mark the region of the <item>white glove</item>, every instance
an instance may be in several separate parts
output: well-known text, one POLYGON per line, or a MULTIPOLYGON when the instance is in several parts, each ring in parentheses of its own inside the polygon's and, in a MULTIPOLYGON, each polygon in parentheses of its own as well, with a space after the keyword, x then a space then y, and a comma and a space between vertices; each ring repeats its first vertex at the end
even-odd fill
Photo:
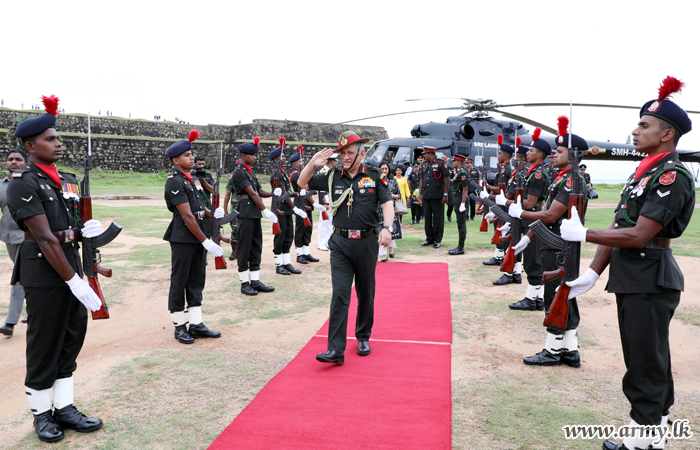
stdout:
POLYGON ((223 207, 218 207, 214 212, 213 216, 217 219, 220 219, 224 217, 224 211, 223 207))
POLYGON ((529 237, 526 235, 520 238, 522 239, 514 246, 513 247, 514 255, 516 255, 523 251, 528 245, 531 241, 529 237))
POLYGON ((589 268, 583 275, 576 279, 565 283, 571 287, 568 297, 568 300, 588 292, 591 288, 592 289, 599 278, 599 275, 593 270, 589 268))
POLYGON ((324 206, 317 202, 313 203, 313 206, 316 210, 324 212, 326 209, 324 206))
MULTIPOLYGON (((84 226, 81 230, 82 236, 88 238, 92 238, 102 233, 102 229, 100 221, 95 219, 91 219, 84 223, 84 226)), ((101 301, 100 304, 101 306, 101 301)))
POLYGON ((224 256, 223 255, 224 253, 222 248, 209 239, 205 239, 202 243, 203 247, 210 252, 216 257, 224 256))
POLYGON ((463 212, 467 210, 466 209, 465 203, 461 203, 459 207, 459 212, 463 212))
POLYGON ((273 191, 273 195, 275 196, 279 196, 282 195, 282 191, 281 188, 275 188, 273 191))
POLYGON ((578 214, 577 208, 573 207, 571 211, 572 219, 563 219, 560 229, 561 231, 561 236, 564 240, 577 242, 586 242, 586 234, 588 229, 583 227, 578 214))
POLYGON ((90 286, 89 283, 83 280, 76 273, 73 278, 66 282, 74 296, 89 309, 94 312, 99 310, 103 304, 100 299, 90 286))
POLYGON ((297 207, 294 207, 293 210, 295 214, 296 214, 303 219, 306 219, 307 217, 307 216, 306 212, 297 207))
POLYGON ((483 199, 484 198, 488 198, 489 194, 486 191, 486 189, 482 189, 479 194, 479 197, 483 199))
POLYGON ((278 221, 276 214, 275 214, 271 211, 267 209, 263 209, 262 212, 266 217, 269 220, 273 223, 277 223, 278 221))
POLYGON ((299 193, 300 196, 305 196, 307 194, 307 190, 305 189, 301 189, 299 193))
POLYGON ((518 196, 515 202, 510 205, 508 210, 508 214, 512 217, 517 218, 521 218, 521 217, 523 210, 521 204, 521 200, 520 196, 518 196))
POLYGON ((488 212, 490 213, 486 214, 485 219, 489 221, 492 220, 494 220, 496 217, 494 213, 492 212, 488 212))
POLYGON ((501 235, 506 235, 510 230, 511 226, 510 223, 506 223, 500 227, 497 227, 498 231, 499 231, 503 234, 501 235))
POLYGON ((324 203, 330 204, 330 200, 328 195, 325 195, 324 198, 324 203))
POLYGON ((497 204, 501 206, 505 206, 507 201, 507 199, 503 193, 504 192, 500 192, 496 197, 495 200, 497 204))

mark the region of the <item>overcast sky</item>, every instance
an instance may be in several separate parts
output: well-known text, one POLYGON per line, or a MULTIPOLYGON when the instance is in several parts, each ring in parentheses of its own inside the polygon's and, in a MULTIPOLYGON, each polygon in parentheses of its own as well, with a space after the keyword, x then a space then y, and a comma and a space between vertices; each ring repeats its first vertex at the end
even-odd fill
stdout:
MULTIPOLYGON (((259 118, 335 122, 395 112, 461 105, 460 100, 404 101, 409 98, 490 98, 504 104, 527 102, 576 102, 639 105, 655 97, 661 80, 671 74, 688 84, 675 99, 685 109, 700 110, 697 19, 688 2, 597 2, 433 1, 429 2, 229 1, 152 1, 86 2, 53 1, 3 3, 3 21, 0 31, 5 49, 0 78, 0 97, 8 108, 38 103, 41 95, 57 94, 66 112, 113 111, 115 116, 152 119, 155 114, 172 121, 176 116, 193 124, 233 124, 259 118)), ((638 120, 637 111, 573 109, 573 132, 587 138, 624 142, 638 120)), ((408 136, 413 125, 430 121, 443 122, 450 113, 437 111, 360 122, 385 127, 391 137, 408 136)), ((568 113, 568 108, 520 108, 508 110, 556 127, 556 116, 568 113)), ((604 165, 589 163, 593 178, 625 178, 636 164, 604 165)), ((700 149, 700 115, 692 115, 697 129, 681 139, 679 148, 700 149)))

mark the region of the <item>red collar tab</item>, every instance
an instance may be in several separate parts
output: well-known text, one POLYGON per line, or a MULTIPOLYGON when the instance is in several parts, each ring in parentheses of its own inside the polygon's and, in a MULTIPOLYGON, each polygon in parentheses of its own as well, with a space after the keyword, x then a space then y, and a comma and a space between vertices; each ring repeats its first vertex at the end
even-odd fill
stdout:
POLYGON ((366 172, 365 166, 361 166, 361 170, 364 175, 366 172))
POLYGON ((252 175, 252 167, 248 165, 244 164, 241 165, 252 175))
POLYGON ((190 174, 186 172, 180 172, 191 182, 189 183, 194 184, 193 181, 193 180, 190 174))
POLYGON ((638 179, 654 165, 664 158, 668 156, 675 151, 668 152, 659 154, 653 156, 649 156, 645 157, 637 168, 635 174, 635 181, 638 179))
POLYGON ((501 163, 502 166, 508 164, 509 161, 505 161, 501 163))
POLYGON ((352 136, 345 138, 341 139, 339 142, 338 147, 341 148, 356 141, 361 140, 361 137, 357 135, 352 135, 352 136))
POLYGON ((560 172, 559 173, 555 181, 555 182, 559 182, 567 172, 568 172, 572 169, 566 169, 560 172))
POLYGON ((56 187, 60 189, 62 184, 56 166, 52 165, 45 165, 34 162, 34 164, 52 180, 56 185, 56 187))
POLYGON ((527 171, 526 176, 529 176, 532 171, 538 166, 544 163, 542 162, 535 164, 530 167, 527 171))

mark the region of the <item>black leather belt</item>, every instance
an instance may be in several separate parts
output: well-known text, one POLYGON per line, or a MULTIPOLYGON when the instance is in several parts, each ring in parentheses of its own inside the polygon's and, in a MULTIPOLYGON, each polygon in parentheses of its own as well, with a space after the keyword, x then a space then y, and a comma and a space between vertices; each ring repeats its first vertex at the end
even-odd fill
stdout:
POLYGON ((670 248, 671 244, 671 239, 667 238, 655 237, 650 240, 644 247, 644 248, 648 248, 665 249, 670 248))
MULTIPOLYGON (((204 219, 206 214, 205 211, 198 211, 192 213, 195 218, 198 219, 204 219)), ((181 214, 178 212, 174 212, 173 215, 173 217, 178 218, 182 218, 181 214)))
MULTIPOLYGON (((65 230, 51 233, 57 238, 60 244, 64 243, 71 242, 76 240, 76 236, 75 229, 65 230)), ((33 236, 30 232, 24 232, 24 241, 36 242, 33 236)))
POLYGON ((351 239, 359 239, 371 236, 376 234, 376 228, 371 228, 359 230, 342 229, 334 226, 333 229, 334 233, 343 237, 351 239))
POLYGON ((248 199, 250 198, 249 195, 245 194, 243 194, 239 196, 239 199, 248 199))

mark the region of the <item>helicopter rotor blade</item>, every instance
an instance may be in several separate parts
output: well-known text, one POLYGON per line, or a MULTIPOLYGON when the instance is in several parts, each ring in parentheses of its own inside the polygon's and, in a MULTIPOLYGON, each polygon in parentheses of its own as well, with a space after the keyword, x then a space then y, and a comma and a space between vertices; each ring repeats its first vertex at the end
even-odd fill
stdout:
POLYGON ((436 100, 461 100, 470 102, 474 102, 474 100, 466 98, 450 97, 446 98, 432 98, 412 99, 406 99, 406 101, 417 101, 436 100))
POLYGON ((493 111, 498 113, 506 117, 523 122, 536 127, 540 127, 541 129, 550 133, 554 135, 558 135, 558 131, 553 128, 525 117, 506 112, 500 110, 494 109, 493 111))
MULTIPOLYGON (((630 109, 639 110, 640 106, 613 105, 607 104, 599 104, 577 103, 573 103, 573 106, 591 107, 604 108, 609 108, 630 109)), ((522 104, 496 105, 500 108, 518 106, 531 107, 561 106, 570 106, 572 103, 520 103, 522 104)), ((687 113, 700 114, 700 111, 686 111, 687 113)))

